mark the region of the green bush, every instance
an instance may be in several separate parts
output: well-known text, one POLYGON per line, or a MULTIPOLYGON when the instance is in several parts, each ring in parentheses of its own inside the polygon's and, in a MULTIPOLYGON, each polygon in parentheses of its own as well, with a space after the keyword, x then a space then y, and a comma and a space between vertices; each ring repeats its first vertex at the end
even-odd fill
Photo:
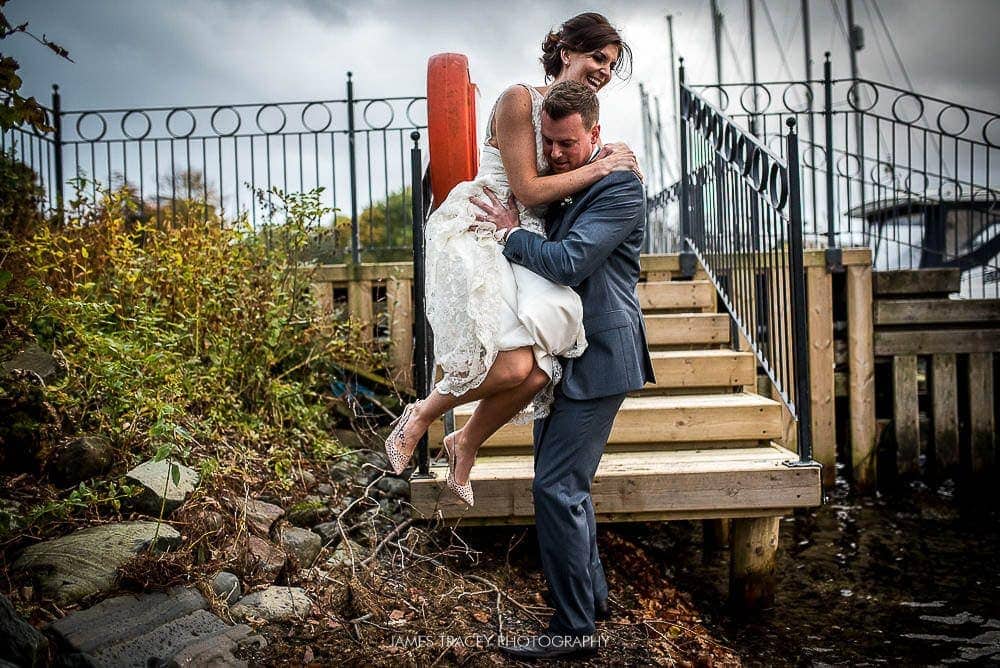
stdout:
POLYGON ((68 219, 60 228, 44 226, 28 238, 18 238, 8 227, 0 231, 0 289, 0 331, 8 347, 33 339, 48 350, 60 349, 65 357, 68 372, 45 389, 47 401, 58 407, 68 432, 104 432, 118 447, 120 463, 127 465, 151 456, 173 454, 207 472, 288 476, 292 462, 301 454, 326 455, 339 451, 331 434, 334 402, 327 385, 338 364, 372 369, 378 362, 345 320, 318 315, 311 292, 309 274, 298 261, 318 222, 332 212, 320 206, 319 191, 301 194, 270 193, 278 205, 266 227, 255 229, 244 219, 226 222, 196 201, 165 210, 156 221, 134 215, 143 207, 128 187, 101 194, 99 205, 71 204, 68 219))

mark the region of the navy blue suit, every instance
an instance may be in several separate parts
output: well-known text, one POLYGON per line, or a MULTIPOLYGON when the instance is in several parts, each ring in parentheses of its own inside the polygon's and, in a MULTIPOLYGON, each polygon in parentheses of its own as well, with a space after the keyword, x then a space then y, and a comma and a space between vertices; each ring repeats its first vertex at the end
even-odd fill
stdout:
POLYGON ((590 489, 616 414, 627 393, 655 381, 646 341, 644 323, 635 290, 640 271, 639 258, 645 228, 645 198, 641 184, 633 172, 615 172, 573 196, 571 204, 552 204, 547 222, 548 239, 523 231, 510 234, 504 252, 507 258, 556 283, 573 287, 581 295, 588 348, 581 357, 564 360, 564 374, 548 417, 534 424, 535 468, 533 491, 536 525, 543 569, 553 594, 556 612, 550 623, 551 632, 578 635, 594 633, 594 599, 607 599, 607 584, 597 551, 594 509, 590 489))

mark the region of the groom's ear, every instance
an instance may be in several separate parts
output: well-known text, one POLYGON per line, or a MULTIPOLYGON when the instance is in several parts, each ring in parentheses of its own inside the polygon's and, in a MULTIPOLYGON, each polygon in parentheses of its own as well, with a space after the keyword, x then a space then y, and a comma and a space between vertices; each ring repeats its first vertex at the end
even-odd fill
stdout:
POLYGON ((590 138, 592 144, 596 144, 600 142, 600 124, 596 122, 590 132, 590 138))

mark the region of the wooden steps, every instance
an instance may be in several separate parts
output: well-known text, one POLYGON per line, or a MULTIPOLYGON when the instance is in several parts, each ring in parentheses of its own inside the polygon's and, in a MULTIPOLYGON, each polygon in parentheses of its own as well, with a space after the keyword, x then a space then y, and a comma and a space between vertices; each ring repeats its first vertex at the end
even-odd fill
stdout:
POLYGON ((730 335, 729 317, 725 314, 705 313, 694 314, 685 313, 683 314, 646 314, 644 318, 648 345, 651 350, 667 347, 717 346, 729 343, 730 335))
POLYGON ((640 306, 644 312, 669 311, 679 310, 701 312, 716 312, 716 289, 709 280, 693 280, 691 281, 664 281, 644 282, 637 285, 636 292, 640 306))
MULTIPOLYGON (((591 490, 598 520, 624 521, 758 516, 784 514, 796 507, 814 506, 820 503, 819 466, 789 467, 784 463, 798 458, 796 454, 770 442, 760 446, 727 450, 695 449, 676 451, 608 452, 602 458, 591 490)), ((533 516, 533 455, 496 457, 481 456, 471 472, 477 503, 471 509, 445 489, 445 467, 432 467, 433 477, 411 479, 412 501, 418 514, 426 517, 461 518, 463 523, 531 523, 533 516)))
MULTIPOLYGON (((637 286, 656 381, 626 398, 616 418, 591 491, 599 519, 619 521, 656 521, 669 519, 756 518, 781 516, 793 508, 820 504, 821 486, 818 466, 792 467, 785 464, 798 456, 781 445, 786 431, 781 403, 746 390, 756 389, 757 363, 754 354, 730 349, 731 322, 727 314, 717 313, 717 293, 700 266, 693 280, 668 280, 680 270, 676 256, 643 256, 644 281, 637 286)), ((477 502, 471 509, 445 490, 445 465, 432 465, 429 476, 411 478, 414 516, 432 517, 440 511, 442 518, 467 524, 524 524, 533 522, 533 426, 505 425, 484 444, 471 474, 477 502)), ((463 428, 477 407, 471 403, 453 411, 455 428, 463 428)), ((443 419, 429 428, 431 452, 437 452, 444 434, 443 419)))
POLYGON ((647 385, 644 391, 651 391, 681 389, 730 389, 734 387, 756 386, 756 359, 752 353, 721 349, 706 349, 708 350, 654 351, 650 353, 657 382, 652 385, 647 385))
MULTIPOLYGON (((608 444, 648 444, 652 450, 659 444, 673 442, 700 442, 707 444, 718 442, 769 440, 780 438, 783 432, 780 403, 753 393, 739 393, 663 396, 645 396, 627 397, 616 418, 608 444)), ((484 443, 483 448, 521 446, 531 449, 533 441, 531 424, 505 426, 484 443)), ((462 428, 473 412, 476 404, 468 404, 454 410, 456 429, 462 428)), ((430 444, 439 444, 444 435, 441 421, 433 425, 429 433, 430 444)))

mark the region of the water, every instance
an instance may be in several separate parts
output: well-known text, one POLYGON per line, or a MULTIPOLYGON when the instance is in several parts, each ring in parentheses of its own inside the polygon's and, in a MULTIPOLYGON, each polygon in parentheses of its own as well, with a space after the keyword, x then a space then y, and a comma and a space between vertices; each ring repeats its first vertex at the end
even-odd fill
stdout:
POLYGON ((961 512, 949 485, 933 491, 918 483, 895 498, 858 498, 850 496, 843 481, 839 484, 823 507, 782 519, 778 564, 778 581, 775 606, 751 619, 740 619, 726 608, 728 553, 703 558, 700 522, 680 522, 631 526, 637 540, 658 552, 666 566, 665 576, 679 589, 690 591, 707 624, 750 665, 1000 665, 1000 515, 993 509, 961 512))

